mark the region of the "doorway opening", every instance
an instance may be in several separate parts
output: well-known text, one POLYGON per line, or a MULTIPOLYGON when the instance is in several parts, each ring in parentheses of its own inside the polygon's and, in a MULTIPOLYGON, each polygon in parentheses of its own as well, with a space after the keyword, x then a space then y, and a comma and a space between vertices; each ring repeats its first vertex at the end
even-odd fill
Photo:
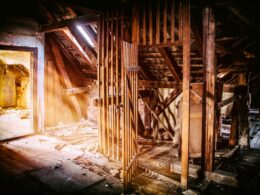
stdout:
POLYGON ((16 48, 9 48, 5 49, 0 49, 0 141, 15 138, 22 136, 28 135, 33 133, 33 120, 32 113, 33 101, 33 73, 34 53, 30 51, 24 50, 16 50, 16 48))

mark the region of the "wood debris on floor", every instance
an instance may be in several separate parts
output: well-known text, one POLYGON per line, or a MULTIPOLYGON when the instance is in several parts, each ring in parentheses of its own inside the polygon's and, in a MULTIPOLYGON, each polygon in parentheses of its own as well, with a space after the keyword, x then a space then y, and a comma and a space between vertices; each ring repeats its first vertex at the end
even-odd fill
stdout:
MULTIPOLYGON (((1 144, 0 151, 0 155, 1 159, 0 164, 0 180, 6 182, 6 188, 14 185, 18 187, 13 189, 15 193, 18 189, 27 191, 23 187, 25 183, 37 186, 35 190, 36 193, 45 194, 87 194, 91 192, 104 193, 112 193, 117 192, 119 195, 122 191, 122 179, 120 179, 121 163, 117 162, 111 161, 99 153, 92 150, 92 151, 83 152, 81 146, 76 148, 76 142, 71 143, 66 141, 66 136, 62 136, 61 140, 59 136, 35 135, 25 138, 23 138, 1 144), (40 192, 44 187, 45 193, 40 192)), ((82 130, 76 135, 80 136, 84 130, 82 130)), ((85 138, 87 141, 90 137, 86 136, 85 138)), ((91 139, 95 139, 94 135, 91 139)), ((80 140, 79 145, 82 143, 80 140)))
POLYGON ((21 136, 22 136, 34 133, 33 132, 32 128, 30 126, 30 110, 17 107, 4 108, 0 107, 0 140, 4 140, 21 136))

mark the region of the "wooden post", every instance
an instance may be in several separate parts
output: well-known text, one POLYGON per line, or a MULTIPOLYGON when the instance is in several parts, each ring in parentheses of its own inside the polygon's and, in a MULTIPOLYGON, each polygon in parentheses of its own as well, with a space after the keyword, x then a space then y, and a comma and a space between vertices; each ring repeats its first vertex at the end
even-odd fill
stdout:
POLYGON ((167 10, 167 0, 164 0, 163 5, 164 3, 163 8, 163 41, 166 45, 167 41, 167 13, 168 15, 167 10))
POLYGON ((156 31, 155 35, 156 39, 156 44, 160 44, 160 2, 161 1, 157 0, 156 15, 156 31))
POLYGON ((182 164, 181 173, 181 185, 183 189, 187 189, 188 185, 188 178, 189 156, 189 144, 190 112, 190 43, 191 45, 190 38, 190 4, 189 0, 184 0, 183 3, 183 101, 182 122, 182 141, 181 166, 182 164))
POLYGON ((238 125, 239 133, 239 138, 238 143, 242 148, 245 147, 249 147, 249 138, 248 119, 248 114, 247 99, 248 95, 246 74, 244 73, 240 73, 239 76, 239 98, 239 127, 238 125))
POLYGON ((239 108, 238 110, 239 104, 239 94, 237 88, 238 87, 235 87, 234 92, 233 102, 232 111, 231 116, 232 114, 231 126, 229 140, 229 146, 235 146, 237 143, 237 139, 238 123, 238 112, 239 108))
POLYGON ((215 77, 216 79, 215 71, 216 67, 215 60, 215 19, 213 9, 210 7, 205 7, 203 11, 203 50, 204 72, 204 80, 205 84, 203 93, 204 97, 204 111, 205 119, 204 123, 205 127, 205 170, 210 172, 213 171, 214 161, 214 149, 215 135, 214 137, 215 129, 214 131, 215 123, 215 77))
POLYGON ((142 27, 143 31, 142 35, 143 33, 142 44, 145 45, 146 45, 146 41, 147 43, 146 38, 146 25, 147 27, 146 20, 146 6, 144 2, 143 7, 143 14, 142 27))
POLYGON ((171 3, 171 43, 174 43, 175 41, 175 8, 174 1, 176 0, 172 0, 171 3))

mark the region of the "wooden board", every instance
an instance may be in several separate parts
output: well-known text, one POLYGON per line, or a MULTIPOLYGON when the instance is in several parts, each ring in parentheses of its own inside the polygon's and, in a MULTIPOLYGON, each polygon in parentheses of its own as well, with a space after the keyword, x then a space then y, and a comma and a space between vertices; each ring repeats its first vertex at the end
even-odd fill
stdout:
POLYGON ((60 166, 52 167, 47 167, 31 172, 30 174, 38 179, 49 187, 59 192, 73 192, 81 190, 90 186, 104 179, 104 177, 98 175, 85 169, 69 161, 62 161, 60 166))

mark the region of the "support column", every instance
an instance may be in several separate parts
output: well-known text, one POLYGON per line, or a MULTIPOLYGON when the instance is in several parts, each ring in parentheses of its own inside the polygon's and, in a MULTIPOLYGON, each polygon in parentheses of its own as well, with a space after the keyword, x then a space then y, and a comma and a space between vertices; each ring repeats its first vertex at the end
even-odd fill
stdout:
POLYGON ((204 72, 204 89, 203 93, 204 99, 204 115, 205 121, 204 120, 205 134, 205 148, 205 171, 209 171, 209 172, 213 171, 214 161, 215 131, 214 126, 215 128, 215 81, 216 77, 215 70, 216 72, 215 53, 215 18, 213 9, 210 7, 205 7, 203 11, 203 50, 204 72))
POLYGON ((248 112, 247 99, 248 95, 247 82, 246 75, 245 73, 241 73, 239 76, 239 93, 240 91, 239 100, 240 104, 239 109, 239 118, 238 116, 239 122, 239 127, 238 125, 239 133, 239 138, 238 142, 241 148, 242 147, 249 147, 249 137, 248 118, 248 112))
POLYGON ((191 45, 190 38, 190 1, 188 0, 184 0, 183 3, 183 95, 182 116, 182 136, 181 149, 182 147, 181 156, 181 185, 183 189, 187 189, 188 185, 188 178, 189 156, 189 141, 190 119, 190 43, 191 45))

